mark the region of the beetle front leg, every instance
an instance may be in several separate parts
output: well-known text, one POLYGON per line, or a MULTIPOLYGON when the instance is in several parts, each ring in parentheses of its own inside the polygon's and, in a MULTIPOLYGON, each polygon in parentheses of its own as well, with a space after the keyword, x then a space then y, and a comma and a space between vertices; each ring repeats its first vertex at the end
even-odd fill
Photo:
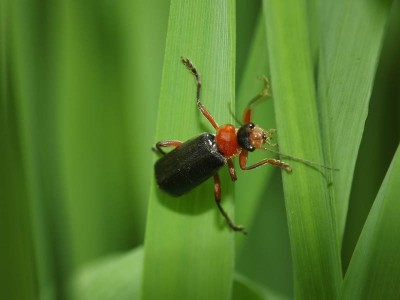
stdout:
POLYGON ((246 107, 243 114, 243 123, 247 123, 251 122, 253 106, 267 97, 271 96, 268 78, 264 76, 260 78, 264 81, 264 85, 262 89, 258 95, 257 95, 252 99, 250 101, 246 107))
POLYGON ((247 166, 248 151, 243 150, 240 155, 239 160, 240 168, 243 170, 250 170, 256 168, 265 164, 268 164, 273 165, 279 167, 285 170, 289 173, 293 172, 292 171, 291 167, 287 164, 279 160, 273 159, 264 159, 250 166, 247 166))
POLYGON ((225 211, 221 205, 221 187, 220 178, 217 172, 214 175, 214 190, 215 200, 218 208, 225 219, 230 228, 231 228, 235 231, 244 232, 242 233, 247 234, 244 227, 236 225, 233 222, 225 211))
POLYGON ((182 62, 194 76, 196 81, 197 90, 196 95, 196 99, 198 108, 203 115, 210 123, 216 130, 219 126, 213 117, 208 111, 205 106, 201 103, 200 99, 201 87, 201 82, 200 75, 197 70, 193 64, 189 59, 185 57, 181 57, 182 62))
POLYGON ((164 147, 172 147, 176 148, 180 146, 183 142, 176 140, 166 140, 168 141, 163 141, 157 142, 155 146, 153 147, 152 148, 153 151, 160 154, 165 155, 166 153, 161 149, 164 147))

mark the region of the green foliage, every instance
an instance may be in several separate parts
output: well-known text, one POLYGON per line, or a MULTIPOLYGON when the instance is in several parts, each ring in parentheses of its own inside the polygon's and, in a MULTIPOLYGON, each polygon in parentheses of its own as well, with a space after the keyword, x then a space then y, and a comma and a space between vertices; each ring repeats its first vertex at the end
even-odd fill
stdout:
MULTIPOLYGON (((233 236, 216 210, 213 201, 213 189, 211 180, 204 185, 179 199, 175 199, 160 192, 154 183, 150 197, 145 243, 145 255, 143 279, 143 299, 230 299, 233 271, 233 236)), ((201 71, 204 103, 218 122, 229 120, 228 104, 234 100, 234 53, 235 49, 234 20, 234 1, 217 2, 212 0, 192 3, 180 0, 171 2, 167 37, 156 140, 166 140, 171 139, 186 140, 205 130, 209 131, 212 127, 205 122, 192 122, 200 115, 195 104, 196 86, 193 76, 179 60, 182 55, 189 57, 201 71), (200 37, 198 32, 205 32, 200 37)), ((227 179, 228 174, 224 174, 222 193, 224 197, 223 205, 232 217, 232 204, 233 192, 227 179)))
MULTIPOLYGON (((289 7, 285 1, 279 2, 267 1, 265 6, 267 33, 269 44, 272 84, 276 101, 275 106, 280 148, 283 153, 288 153, 317 162, 323 161, 322 146, 317 108, 316 89, 313 73, 312 55, 307 27, 307 18, 305 2, 299 1, 289 7)), ((302 164, 293 162, 291 166, 294 170, 293 174, 283 174, 283 180, 286 206, 294 269, 294 285, 296 298, 336 298, 341 279, 341 270, 339 250, 336 244, 334 220, 328 192, 329 181, 325 177, 323 172, 302 164)))
POLYGON ((398 148, 383 182, 367 220, 355 250, 343 283, 341 291, 342 298, 349 299, 372 299, 376 298, 395 299, 400 297, 400 290, 397 284, 399 272, 400 258, 398 254, 400 249, 400 243, 395 228, 399 228, 400 224, 397 212, 400 210, 400 205, 398 199, 400 199, 400 190, 398 187, 400 183, 400 148, 398 148))
MULTIPOLYGON (((400 71, 400 2, 395 0, 265 1, 130 1, 34 2, 1 0, 0 7, 0 295, 5 299, 397 299, 400 295, 400 246, 396 231, 400 226, 399 89, 400 71), (339 171, 312 166, 281 156, 293 169, 291 175, 271 165, 249 172, 237 170, 238 182, 232 183, 226 168, 221 169, 223 206, 234 220, 248 229, 248 237, 229 230, 214 204, 212 179, 181 198, 172 198, 159 191, 153 179, 153 164, 157 157, 150 150, 155 141, 173 139, 184 140, 213 129, 196 108, 194 78, 180 62, 180 56, 190 57, 202 76, 202 101, 219 124, 234 122, 228 108, 239 118, 248 101, 258 93, 262 85, 257 76, 268 75, 273 97, 255 107, 254 121, 265 128, 277 128, 276 140, 282 153, 334 167, 339 171)), ((249 155, 250 164, 273 154, 260 151, 249 155)))

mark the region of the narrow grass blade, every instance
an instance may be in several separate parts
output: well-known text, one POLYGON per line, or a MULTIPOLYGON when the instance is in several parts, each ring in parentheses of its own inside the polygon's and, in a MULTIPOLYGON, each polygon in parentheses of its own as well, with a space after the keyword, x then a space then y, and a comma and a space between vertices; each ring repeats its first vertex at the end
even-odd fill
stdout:
POLYGON ((154 141, 154 135, 156 130, 158 99, 160 93, 162 66, 163 61, 168 19, 169 1, 123 1, 118 4, 119 9, 117 10, 119 21, 127 26, 121 26, 123 35, 120 42, 123 46, 121 70, 124 74, 124 110, 126 126, 126 135, 125 140, 129 156, 127 160, 130 172, 128 180, 129 190, 132 195, 129 200, 133 206, 130 212, 133 229, 136 243, 143 243, 150 183, 153 177, 153 152, 149 151, 154 141))
POLYGON ((341 170, 333 173, 332 193, 335 197, 338 240, 342 240, 347 213, 348 203, 356 160, 368 111, 368 106, 385 31, 386 22, 389 16, 392 1, 358 0, 353 1, 339 0, 321 6, 321 47, 319 67, 319 82, 318 91, 321 108, 323 139, 327 154, 326 163, 341 170))
MULTIPOLYGON (((35 289, 30 291, 38 294, 45 300, 59 296, 56 286, 64 271, 55 272, 56 263, 54 257, 56 252, 52 245, 53 241, 49 232, 55 229, 47 224, 55 225, 59 219, 47 213, 58 203, 54 200, 59 196, 57 183, 58 167, 54 162, 56 146, 54 138, 56 130, 53 111, 55 104, 53 97, 55 93, 55 85, 49 84, 54 78, 55 65, 50 63, 50 58, 43 59, 43 53, 49 51, 55 44, 55 40, 45 38, 53 31, 54 20, 46 17, 46 10, 35 10, 31 5, 17 1, 9 2, 6 20, 10 22, 7 32, 9 36, 7 69, 9 80, 7 87, 9 94, 7 100, 8 125, 10 130, 7 134, 9 139, 8 148, 11 160, 6 166, 15 165, 9 177, 10 183, 7 188, 10 195, 4 199, 13 202, 5 213, 11 214, 4 219, 10 221, 10 215, 14 217, 16 224, 8 223, 9 227, 21 228, 13 237, 19 245, 9 245, 17 256, 10 258, 10 261, 16 259, 21 261, 13 272, 20 272, 19 276, 26 274, 18 292, 22 292, 24 285, 30 290, 29 284, 35 289), (17 269, 22 266, 26 266, 26 270, 17 269), (28 278, 33 282, 27 283, 28 278)), ((62 257, 57 264, 63 265, 62 257)))
POLYGON ((400 226, 400 191, 399 187, 400 183, 400 148, 399 146, 380 189, 356 247, 343 283, 341 294, 341 299, 399 299, 400 295, 400 242, 399 235, 397 230, 400 226))
MULTIPOLYGON (((236 199, 235 210, 238 222, 249 227, 249 236, 245 239, 236 238, 236 270, 268 287, 285 293, 290 296, 293 292, 292 267, 288 229, 284 204, 282 186, 278 167, 267 165, 253 171, 238 171, 238 180, 235 184, 236 189, 235 193, 236 199)), ((253 39, 246 62, 247 62, 242 80, 239 88, 237 100, 237 111, 236 115, 240 118, 244 108, 260 89, 263 83, 259 80, 261 75, 265 75, 270 78, 269 74, 265 26, 265 22, 261 11, 259 15, 253 39)), ((273 89, 272 96, 254 107, 253 122, 266 129, 276 128, 274 112, 273 89)), ((270 153, 258 150, 249 155, 249 164, 254 163, 268 157, 275 157, 270 153)))
MULTIPOLYGON (((142 299, 230 299, 233 276, 233 233, 229 229, 217 210, 214 201, 212 180, 210 180, 185 196, 178 198, 171 197, 158 190, 154 182, 151 191, 145 241, 145 252, 142 299)), ((180 61, 180 56, 187 56, 196 66, 202 77, 202 99, 204 104, 219 123, 226 123, 230 121, 228 103, 234 106, 235 14, 234 1, 204 1, 190 2, 182 0, 175 0, 171 2, 159 111, 158 126, 156 140, 178 139, 184 141, 204 131, 212 131, 212 127, 199 112, 196 106, 195 97, 196 92, 194 78, 180 61)), ((233 190, 226 169, 220 172, 222 176, 222 205, 234 219, 232 206, 233 190)))
MULTIPOLYGON (((167 21, 167 12, 153 11, 155 6, 132 1, 124 1, 116 3, 97 1, 94 6, 88 2, 68 2, 63 6, 60 23, 60 53, 57 65, 60 69, 56 99, 59 130, 57 137, 62 184, 66 219, 69 241, 60 240, 67 244, 62 248, 70 250, 68 258, 72 268, 106 253, 130 247, 134 244, 142 243, 144 238, 144 223, 152 163, 150 150, 155 129, 156 106, 161 74, 160 65, 164 42, 152 42, 151 47, 158 48, 159 54, 156 50, 148 51, 149 39, 154 39, 154 30, 142 19, 158 19, 154 26, 162 26, 167 21), (141 21, 146 30, 139 29, 137 23, 141 21), (140 56, 140 52, 147 53, 145 59, 140 56)), ((160 4, 158 8, 163 9, 166 4, 160 4)))
MULTIPOLYGON (((265 0, 264 7, 267 28, 268 46, 271 68, 271 77, 280 149, 284 153, 317 162, 323 162, 322 142, 320 137, 315 90, 311 48, 308 34, 306 8, 305 1, 275 1, 265 0)), ((294 170, 292 174, 283 173, 284 190, 293 259, 295 297, 301 299, 336 298, 341 282, 341 268, 339 250, 336 240, 335 226, 328 191, 328 183, 322 170, 316 169, 294 161, 288 161, 294 170)))

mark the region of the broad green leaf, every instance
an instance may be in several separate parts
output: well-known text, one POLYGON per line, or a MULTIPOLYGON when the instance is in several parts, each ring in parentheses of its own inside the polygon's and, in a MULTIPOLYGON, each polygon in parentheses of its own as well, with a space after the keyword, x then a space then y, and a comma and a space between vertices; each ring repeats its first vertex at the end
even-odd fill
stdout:
POLYGON ((32 293, 42 299, 63 298, 65 291, 64 283, 71 270, 82 262, 116 249, 126 248, 143 241, 146 201, 148 194, 149 178, 152 174, 150 149, 155 129, 156 104, 159 93, 158 80, 162 58, 157 52, 164 53, 164 41, 161 32, 166 30, 162 24, 167 12, 168 3, 153 5, 124 1, 114 4, 106 1, 62 2, 43 1, 38 5, 31 1, 0 1, 1 53, 1 72, 5 77, 0 90, 5 96, 0 111, 6 122, 6 137, 0 144, 5 147, 1 167, 7 188, 1 188, 2 220, 5 224, 4 257, 7 262, 2 271, 10 270, 6 280, 0 280, 16 297, 1 288, 3 299, 33 299, 32 293), (144 120, 149 124, 143 128, 144 120))
POLYGON ((322 119, 323 144, 326 150, 326 163, 341 170, 332 174, 332 189, 331 193, 335 199, 336 209, 338 240, 342 240, 347 213, 348 203, 355 165, 368 111, 368 106, 385 31, 385 27, 390 11, 392 1, 358 0, 353 1, 339 0, 321 4, 321 38, 318 93, 322 119))
MULTIPOLYGON (((151 188, 145 243, 145 252, 142 299, 230 299, 233 276, 233 238, 236 233, 230 230, 216 208, 214 201, 212 178, 206 183, 184 196, 177 199, 159 191, 154 181, 151 188)), ((180 61, 180 56, 187 56, 196 66, 202 77, 202 101, 219 124, 231 122, 227 103, 234 105, 235 19, 234 1, 207 1, 191 2, 180 0, 173 0, 171 4, 161 91, 156 141, 175 139, 184 141, 204 131, 213 132, 212 127, 198 111, 195 100, 196 89, 193 76, 180 61)), ((233 191, 227 171, 224 167, 220 173, 222 177, 222 204, 233 219, 233 191)))
MULTIPOLYGON (((71 290, 70 298, 78 300, 92 299, 99 300, 117 299, 121 300, 128 299, 138 299, 142 280, 142 275, 144 251, 142 246, 126 253, 122 254, 114 254, 85 265, 75 273, 72 282, 70 282, 71 290)), ((232 299, 245 299, 249 300, 274 299, 280 300, 287 299, 280 295, 263 287, 240 274, 236 273, 234 276, 232 295, 232 299)))
POLYGON ((399 146, 380 189, 356 247, 343 283, 341 294, 341 299, 398 299, 400 295, 400 242, 399 235, 397 230, 400 226, 400 191, 399 187, 400 183, 400 148, 399 146))
MULTIPOLYGON (((320 163, 324 161, 323 149, 319 130, 320 122, 318 118, 311 48, 307 25, 307 18, 305 1, 273 1, 265 0, 264 5, 270 62, 272 87, 274 94, 274 102, 279 139, 280 151, 291 155, 320 163)), ((285 199, 293 259, 295 297, 303 299, 336 298, 341 282, 341 267, 332 209, 328 191, 328 182, 326 178, 325 170, 308 166, 302 163, 284 159, 292 166, 293 174, 282 173, 283 179, 285 199)))
POLYGON ((76 272, 71 283, 71 295, 72 299, 81 300, 105 300, 120 299, 118 300, 138 299, 142 282, 143 262, 144 252, 142 246, 124 254, 114 254, 82 267, 76 272))

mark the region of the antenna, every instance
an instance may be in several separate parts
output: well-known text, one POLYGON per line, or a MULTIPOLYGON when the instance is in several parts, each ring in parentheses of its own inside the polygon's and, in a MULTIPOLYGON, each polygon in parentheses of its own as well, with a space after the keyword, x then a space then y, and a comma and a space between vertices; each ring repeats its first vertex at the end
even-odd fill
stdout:
POLYGON ((266 148, 263 148, 263 149, 272 153, 277 154, 285 158, 289 158, 289 159, 303 163, 307 165, 315 167, 315 166, 335 171, 339 171, 339 169, 323 165, 316 162, 311 161, 299 158, 289 155, 281 153, 281 152, 266 148))
POLYGON ((241 126, 244 124, 236 117, 236 116, 233 112, 231 107, 231 103, 229 101, 228 106, 228 108, 231 115, 236 122, 237 123, 241 126))

